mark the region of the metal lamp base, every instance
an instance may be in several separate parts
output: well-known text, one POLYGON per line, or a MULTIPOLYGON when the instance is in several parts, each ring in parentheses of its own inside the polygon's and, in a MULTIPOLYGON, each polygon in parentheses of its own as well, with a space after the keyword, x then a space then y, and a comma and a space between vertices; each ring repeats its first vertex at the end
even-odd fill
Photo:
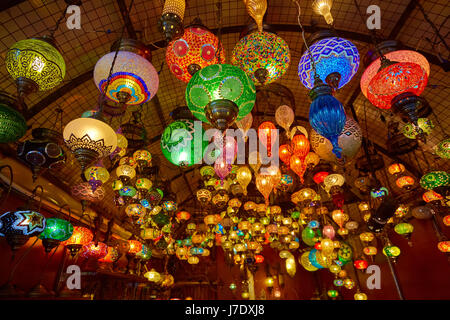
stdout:
POLYGON ((224 99, 219 99, 210 102, 205 108, 205 113, 207 118, 212 125, 216 128, 220 130, 225 130, 236 120, 239 110, 238 106, 232 101, 224 99))
POLYGON ((176 39, 180 38, 183 34, 184 30, 181 18, 177 15, 173 13, 166 13, 162 16, 158 22, 158 26, 166 41, 169 42, 176 39))
POLYGON ((99 156, 98 152, 90 149, 81 148, 73 151, 75 157, 80 164, 82 171, 82 172, 99 157, 99 156))
POLYGON ((16 85, 20 96, 24 97, 25 96, 34 92, 38 91, 39 87, 37 83, 32 80, 22 77, 20 77, 16 79, 16 85))

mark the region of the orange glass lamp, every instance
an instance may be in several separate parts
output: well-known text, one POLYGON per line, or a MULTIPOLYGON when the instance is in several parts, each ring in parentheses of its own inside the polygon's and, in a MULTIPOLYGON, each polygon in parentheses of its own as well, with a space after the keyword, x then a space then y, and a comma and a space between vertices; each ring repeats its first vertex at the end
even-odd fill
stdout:
POLYGON ((69 251, 72 257, 74 257, 79 251, 83 246, 91 242, 92 241, 94 236, 92 232, 87 228, 79 226, 74 226, 74 229, 71 237, 67 240, 62 242, 61 244, 65 246, 69 251))
POLYGON ((405 168, 403 164, 399 163, 392 163, 388 168, 388 170, 391 175, 395 175, 400 174, 404 172, 405 172, 405 168))
POLYGON ((134 240, 130 240, 126 241, 128 242, 130 247, 127 253, 127 254, 131 255, 135 255, 140 252, 142 251, 142 244, 140 241, 134 240))
POLYGON ((266 121, 262 123, 261 124, 258 129, 258 135, 259 139, 266 148, 268 157, 272 157, 272 147, 276 140, 278 135, 278 131, 274 124, 270 121, 266 121))
POLYGON ((279 157, 282 162, 286 164, 289 169, 290 163, 290 159, 292 155, 290 148, 288 145, 284 144, 279 147, 279 157))
POLYGON ((414 184, 414 179, 410 176, 409 176, 406 175, 401 177, 396 180, 396 185, 400 188, 407 190, 410 190, 414 184))

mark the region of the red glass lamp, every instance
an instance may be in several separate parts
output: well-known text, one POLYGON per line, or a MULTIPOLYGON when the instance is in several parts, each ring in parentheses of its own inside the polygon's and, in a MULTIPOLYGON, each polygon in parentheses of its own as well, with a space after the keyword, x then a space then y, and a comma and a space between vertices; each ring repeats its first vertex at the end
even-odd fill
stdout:
POLYGON ((290 163, 290 159, 292 154, 288 145, 284 144, 279 147, 279 154, 280 160, 284 163, 289 167, 290 163))
POLYGON ((374 106, 383 109, 388 109, 392 107, 394 112, 403 114, 417 127, 418 125, 417 104, 420 103, 418 97, 424 90, 428 80, 428 76, 425 70, 419 64, 408 62, 394 62, 383 57, 381 61, 381 66, 378 72, 371 80, 367 89, 367 97, 374 106))
POLYGON ((107 255, 108 251, 108 247, 105 243, 101 242, 94 243, 96 242, 92 241, 87 244, 83 246, 82 253, 81 251, 80 255, 86 258, 92 258, 97 260, 103 258, 107 255))
POLYGON ((94 236, 92 232, 87 228, 79 226, 74 226, 74 229, 71 237, 67 240, 62 242, 61 244, 65 246, 69 251, 72 257, 74 257, 84 245, 86 245, 92 241, 94 236))
POLYGON ((187 83, 197 71, 207 66, 225 62, 225 56, 223 48, 221 48, 220 57, 220 62, 218 58, 219 54, 218 53, 219 41, 217 37, 205 27, 200 25, 199 25, 186 28, 182 37, 172 42, 167 46, 166 55, 167 64, 171 72, 180 80, 187 83))
POLYGON ((310 144, 308 139, 305 135, 301 134, 302 135, 297 135, 292 138, 291 145, 291 149, 293 153, 297 155, 301 158, 303 159, 306 157, 310 150, 310 144))
POLYGON ((329 173, 325 171, 319 171, 321 172, 317 172, 313 177, 313 179, 316 184, 320 184, 323 183, 324 179, 329 175, 329 173))
POLYGON ((128 254, 134 255, 141 251, 142 251, 142 243, 140 241, 134 240, 128 240, 128 242, 130 246, 129 251, 128 249, 128 254))

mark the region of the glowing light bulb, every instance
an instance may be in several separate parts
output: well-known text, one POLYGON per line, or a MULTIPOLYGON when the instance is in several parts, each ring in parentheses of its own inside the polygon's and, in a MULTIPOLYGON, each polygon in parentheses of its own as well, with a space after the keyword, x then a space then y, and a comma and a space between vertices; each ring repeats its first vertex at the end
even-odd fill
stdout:
POLYGON ((315 0, 312 5, 314 12, 323 16, 328 24, 333 24, 333 18, 330 11, 332 6, 332 0, 315 0))

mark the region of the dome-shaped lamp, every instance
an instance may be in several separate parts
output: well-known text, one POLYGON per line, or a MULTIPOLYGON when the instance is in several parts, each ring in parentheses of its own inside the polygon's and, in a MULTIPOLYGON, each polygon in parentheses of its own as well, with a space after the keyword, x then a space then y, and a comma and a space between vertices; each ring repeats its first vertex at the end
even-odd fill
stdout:
POLYGON ((62 56, 56 47, 54 39, 50 36, 44 36, 44 37, 21 40, 16 43, 10 48, 6 54, 5 64, 8 72, 15 81, 20 95, 24 96, 33 92, 50 90, 60 84, 64 78, 65 74, 65 63, 62 56))
POLYGON ((207 66, 225 62, 225 54, 223 48, 221 48, 220 55, 220 62, 218 55, 219 39, 205 27, 201 25, 193 25, 193 26, 186 28, 182 37, 169 43, 166 50, 166 61, 170 71, 180 80, 187 83, 197 71, 207 66))
POLYGON ((342 149, 338 143, 338 139, 345 126, 346 120, 346 114, 343 106, 332 94, 332 90, 330 86, 323 83, 320 78, 316 77, 314 87, 309 94, 312 101, 309 112, 309 121, 313 129, 318 133, 328 139, 329 139, 333 147, 332 151, 339 160, 342 156, 342 149))
POLYGON ((43 243, 46 253, 48 253, 63 241, 68 240, 72 236, 74 229, 73 225, 68 221, 63 219, 57 218, 46 218, 46 226, 43 232, 39 236, 43 243))
POLYGON ((253 83, 244 72, 238 67, 226 64, 214 64, 206 67, 197 72, 188 83, 185 94, 187 105, 196 118, 204 122, 208 123, 221 130, 225 129, 231 125, 236 120, 240 120, 250 113, 253 108, 256 97, 256 91, 253 83))
POLYGON ((359 67, 360 59, 359 53, 355 45, 348 40, 336 37, 329 37, 318 41, 311 45, 310 48, 316 67, 315 71, 311 62, 311 57, 308 51, 304 53, 300 60, 298 67, 298 73, 300 80, 305 87, 312 89, 315 85, 315 75, 319 76, 321 80, 325 82, 334 89, 339 89, 348 83, 356 73, 359 67))
POLYGON ((151 56, 149 48, 136 40, 128 39, 123 39, 115 42, 111 48, 111 52, 105 55, 97 61, 94 70, 94 81, 99 91, 103 93, 107 88, 108 92, 104 93, 107 98, 117 103, 129 105, 139 105, 144 103, 153 98, 157 91, 159 86, 159 77, 156 70, 150 61, 151 56), (110 80, 108 85, 108 79, 117 48, 119 50, 115 61, 110 80))
POLYGON ((83 172, 91 163, 100 158, 105 157, 112 153, 116 149, 117 143, 117 136, 113 129, 109 125, 102 121, 92 118, 77 118, 68 123, 65 127, 63 133, 64 140, 69 150, 73 153, 80 164, 83 172))
POLYGON ((102 162, 88 168, 84 171, 84 175, 86 180, 91 186, 93 191, 94 193, 96 189, 109 180, 110 175, 107 169, 104 167, 102 162))
POLYGON ((251 78, 255 85, 265 85, 275 81, 285 74, 290 64, 290 54, 288 45, 282 38, 273 33, 264 31, 262 32, 253 32, 241 38, 234 48, 232 54, 232 64, 238 66, 251 78))

